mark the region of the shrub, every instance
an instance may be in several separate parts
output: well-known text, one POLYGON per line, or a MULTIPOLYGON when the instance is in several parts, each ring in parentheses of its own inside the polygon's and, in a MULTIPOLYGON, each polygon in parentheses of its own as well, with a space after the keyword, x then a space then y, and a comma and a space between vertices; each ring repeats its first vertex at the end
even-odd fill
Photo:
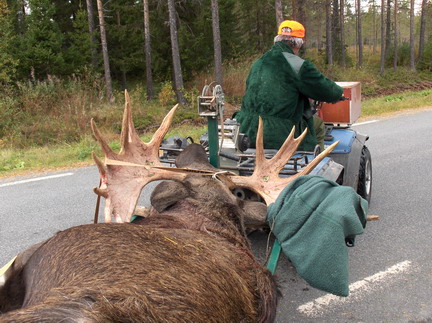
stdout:
POLYGON ((158 99, 161 104, 165 106, 175 104, 176 102, 175 94, 173 90, 172 83, 168 81, 167 81, 163 83, 160 91, 158 95, 158 99))
MULTIPOLYGON (((398 47, 397 56, 398 54, 397 61, 397 65, 400 66, 409 66, 410 58, 410 46, 408 43, 404 42, 398 47)), ((388 66, 393 66, 394 62, 394 47, 389 48, 389 54, 385 62, 387 67, 388 66)))
POLYGON ((417 67, 421 70, 426 71, 432 71, 432 36, 431 34, 428 41, 425 45, 425 47, 422 55, 417 67))

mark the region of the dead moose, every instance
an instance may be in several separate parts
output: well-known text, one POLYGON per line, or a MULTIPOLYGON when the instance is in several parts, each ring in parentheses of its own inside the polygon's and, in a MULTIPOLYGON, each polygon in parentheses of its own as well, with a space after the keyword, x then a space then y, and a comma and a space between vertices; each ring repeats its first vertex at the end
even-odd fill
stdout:
MULTIPOLYGON (((51 238, 21 253, 6 275, 4 284, 0 288, 0 322, 274 322, 278 292, 274 279, 270 272, 255 259, 246 236, 244 223, 263 224, 266 216, 266 204, 258 202, 240 200, 231 193, 232 188, 241 187, 250 189, 261 195, 267 204, 274 201, 282 189, 294 178, 279 178, 278 172, 295 151, 305 134, 294 140, 292 132, 277 155, 271 160, 265 159, 262 146, 262 125, 260 121, 255 172, 250 178, 219 172, 209 164, 205 151, 200 145, 192 144, 179 155, 176 161, 177 168, 167 169, 161 165, 158 154, 159 146, 171 123, 176 106, 169 112, 149 143, 142 142, 133 126, 129 97, 127 93, 121 138, 122 149, 118 154, 111 150, 92 121, 93 131, 105 155, 104 162, 94 156, 101 178, 102 185, 94 191, 105 198, 105 222, 121 222, 83 225, 59 232, 51 238), (147 183, 155 180, 171 180, 161 182, 151 194, 151 207, 144 218, 136 223, 129 223, 141 191, 147 183)), ((300 175, 309 173, 334 147, 330 147, 311 163, 300 175)))

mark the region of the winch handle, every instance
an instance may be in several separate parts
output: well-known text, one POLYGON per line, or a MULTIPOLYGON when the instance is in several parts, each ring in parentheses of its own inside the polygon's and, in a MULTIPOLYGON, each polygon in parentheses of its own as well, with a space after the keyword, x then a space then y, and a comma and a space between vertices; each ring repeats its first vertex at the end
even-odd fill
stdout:
POLYGON ((336 102, 343 101, 350 100, 350 98, 343 96, 336 102))

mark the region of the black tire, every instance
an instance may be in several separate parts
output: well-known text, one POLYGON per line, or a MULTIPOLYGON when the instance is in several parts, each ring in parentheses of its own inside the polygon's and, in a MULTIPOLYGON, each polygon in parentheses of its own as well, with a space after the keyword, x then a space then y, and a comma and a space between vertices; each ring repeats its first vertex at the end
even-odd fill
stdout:
POLYGON ((369 149, 365 146, 363 146, 360 161, 359 175, 357 191, 358 194, 370 203, 371 198, 372 186, 372 166, 371 155, 369 149))

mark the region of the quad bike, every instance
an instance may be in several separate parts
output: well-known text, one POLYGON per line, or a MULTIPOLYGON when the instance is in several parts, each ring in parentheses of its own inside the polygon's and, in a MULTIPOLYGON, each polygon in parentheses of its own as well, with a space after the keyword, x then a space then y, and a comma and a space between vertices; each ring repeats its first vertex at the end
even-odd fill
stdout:
MULTIPOLYGON (((372 167, 371 154, 365 144, 369 137, 354 130, 350 127, 360 115, 360 84, 356 82, 339 83, 344 89, 344 99, 336 104, 329 104, 315 101, 311 101, 313 111, 324 120, 326 131, 324 142, 326 148, 338 140, 339 143, 329 157, 324 158, 311 174, 320 175, 343 185, 353 187, 361 197, 370 202, 372 189, 372 167), (334 113, 340 110, 348 115, 348 119, 334 113)), ((207 148, 210 162, 214 167, 244 175, 252 174, 254 169, 255 155, 255 149, 248 148, 250 143, 246 135, 240 133, 240 125, 235 118, 223 119, 224 105, 224 95, 221 85, 206 85, 198 99, 198 115, 208 118, 208 132, 200 137, 200 143, 207 148)), ((314 159, 321 152, 317 149, 313 151, 298 151, 285 166, 279 176, 291 176, 299 171, 314 159)), ((163 142, 161 146, 163 153, 161 160, 168 163, 173 163, 175 156, 191 142, 192 138, 171 137, 163 142)), ((257 195, 250 191, 239 188, 232 192, 241 199, 260 199, 257 195)), ((271 158, 276 154, 277 150, 265 149, 266 157, 271 158)))

